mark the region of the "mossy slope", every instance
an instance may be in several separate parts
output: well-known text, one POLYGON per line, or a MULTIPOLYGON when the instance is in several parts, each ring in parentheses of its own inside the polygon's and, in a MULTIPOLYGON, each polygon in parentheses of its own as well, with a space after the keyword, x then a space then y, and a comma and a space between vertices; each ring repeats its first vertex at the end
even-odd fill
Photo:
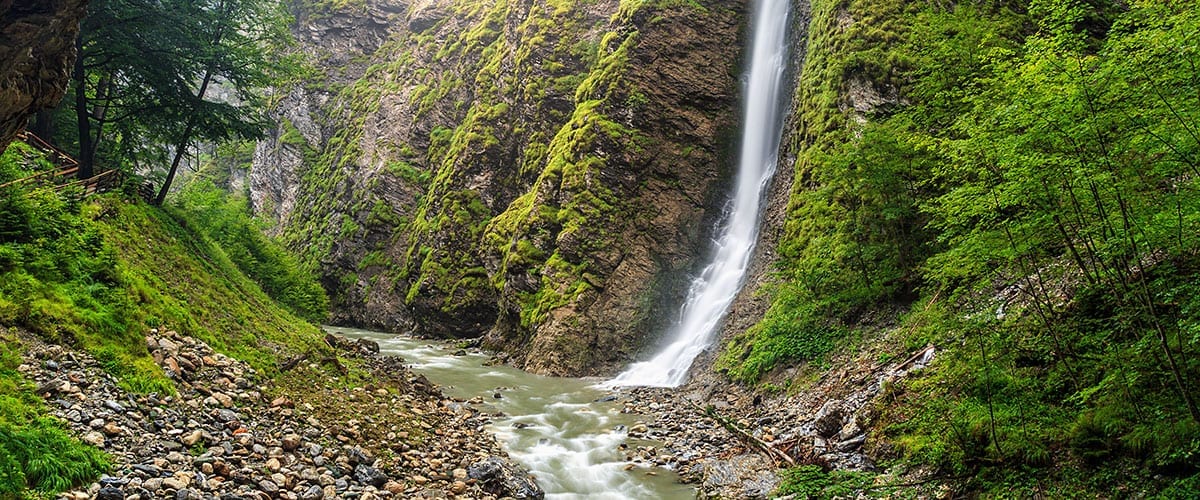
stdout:
MULTIPOLYGON (((318 328, 290 314, 241 273, 220 248, 190 226, 184 213, 173 214, 114 194, 81 199, 78 193, 19 185, 6 187, 0 193, 0 270, 0 327, 24 328, 50 341, 84 349, 94 355, 124 388, 136 392, 174 393, 173 383, 149 357, 144 336, 149 328, 170 328, 204 340, 223 353, 248 361, 265 375, 275 374, 280 360, 296 354, 329 351, 318 328)), ((43 491, 58 491, 94 476, 106 464, 100 454, 67 437, 45 414, 45 408, 16 369, 22 347, 16 335, 5 332, 0 353, 0 386, 5 388, 0 404, 0 461, 16 460, 25 467, 0 477, 0 497, 30 487, 43 491), (37 449, 47 456, 31 462, 23 458, 37 449)), ((0 176, 5 182, 41 168, 37 153, 17 142, 0 159, 0 176)))

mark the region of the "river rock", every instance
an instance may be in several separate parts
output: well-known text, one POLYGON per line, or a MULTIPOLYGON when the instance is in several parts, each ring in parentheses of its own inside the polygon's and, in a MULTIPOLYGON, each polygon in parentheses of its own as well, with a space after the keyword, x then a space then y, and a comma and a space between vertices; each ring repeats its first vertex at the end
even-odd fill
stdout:
POLYGON ((300 494, 298 498, 301 500, 317 500, 321 499, 325 496, 321 486, 317 485, 313 485, 300 494))
POLYGON ((360 448, 356 447, 351 449, 347 452, 347 457, 350 465, 355 466, 360 464, 367 465, 374 465, 376 459, 368 452, 366 452, 360 448))
POLYGON ((104 448, 106 439, 104 435, 99 432, 91 431, 83 435, 81 439, 84 443, 100 448, 104 448))
POLYGON ((509 496, 519 499, 543 499, 546 493, 532 480, 524 469, 509 460, 498 457, 490 457, 485 460, 473 464, 467 468, 468 477, 477 481, 488 491, 494 494, 502 496, 509 496))
POLYGON ((301 440, 301 436, 294 434, 290 434, 281 439, 281 446, 284 451, 291 452, 295 451, 300 446, 301 440))
POLYGON ((382 487, 388 480, 387 475, 378 469, 364 464, 359 464, 354 469, 353 476, 355 481, 364 484, 368 484, 377 487, 382 487))
POLYGON ((367 354, 352 346, 383 382, 345 392, 318 387, 310 400, 309 393, 276 396, 269 380, 255 377, 253 370, 241 362, 215 354, 206 344, 180 335, 167 340, 168 353, 152 334, 154 360, 168 369, 172 359, 188 377, 177 384, 178 394, 168 396, 127 394, 86 352, 58 354, 58 372, 44 367, 44 341, 31 337, 30 360, 23 365, 33 387, 46 387, 47 409, 64 420, 74 433, 93 445, 109 449, 120 483, 93 483, 88 491, 76 492, 80 498, 151 499, 398 498, 459 496, 476 499, 496 499, 470 479, 464 464, 502 453, 490 435, 479 431, 488 420, 479 410, 451 402, 430 382, 421 390, 409 385, 416 377, 399 361, 367 354), (356 418, 324 424, 317 416, 329 414, 330 407, 356 418), (426 484, 416 489, 412 483, 387 479, 422 476, 426 484), (392 457, 411 456, 412 461, 377 461, 380 452, 392 457), (409 423, 424 434, 420 441, 410 437, 409 423), (262 392, 277 398, 294 398, 296 403, 263 399, 262 392), (204 454, 192 455, 202 445, 204 454))
POLYGON ((119 488, 114 486, 104 486, 95 494, 95 500, 125 500, 125 493, 119 488))
POLYGON ((838 434, 841 430, 843 426, 843 413, 840 406, 840 402, 836 401, 829 401, 823 405, 817 414, 813 422, 813 427, 816 434, 824 438, 830 438, 838 434))

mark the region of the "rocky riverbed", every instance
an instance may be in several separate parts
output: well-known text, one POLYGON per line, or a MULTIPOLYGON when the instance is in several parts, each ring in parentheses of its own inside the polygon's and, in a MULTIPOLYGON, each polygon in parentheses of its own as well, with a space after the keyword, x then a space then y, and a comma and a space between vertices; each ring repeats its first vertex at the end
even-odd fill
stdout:
MULTIPOLYGON (((693 380, 679 389, 629 388, 615 395, 625 401, 625 412, 646 416, 644 422, 630 429, 630 436, 651 439, 663 443, 661 447, 629 449, 626 457, 632 462, 670 467, 679 472, 681 479, 697 486, 699 496, 709 498, 766 498, 780 486, 779 469, 809 464, 832 470, 880 472, 879 485, 918 482, 928 476, 928 471, 880 470, 868 455, 868 437, 875 418, 873 402, 888 382, 893 382, 926 365, 936 353, 930 346, 902 362, 874 363, 867 355, 842 363, 847 369, 822 374, 805 390, 792 393, 763 394, 729 382, 712 373, 693 374, 693 380)), ((921 495, 942 496, 947 493, 930 484, 921 495)))
MULTIPOLYGON (((20 369, 52 408, 83 440, 108 452, 113 463, 112 473, 87 488, 63 494, 67 499, 222 499, 415 498, 541 498, 541 489, 505 456, 492 437, 481 429, 488 419, 467 405, 443 397, 432 384, 404 368, 402 359, 374 355, 371 343, 351 343, 331 336, 326 340, 343 351, 346 361, 322 359, 321 363, 362 363, 379 381, 361 386, 330 388, 316 382, 303 400, 274 385, 245 364, 216 352, 201 341, 172 332, 151 331, 145 339, 152 355, 179 387, 177 395, 135 394, 123 390, 92 356, 26 336, 27 357, 20 369)), ((289 370, 317 369, 319 364, 296 359, 289 370)))
MULTIPOLYGON (((445 396, 436 385, 405 367, 403 358, 378 355, 379 347, 371 341, 326 337, 340 356, 317 360, 296 357, 281 363, 283 372, 271 382, 248 365, 214 351, 204 343, 172 331, 151 331, 145 340, 154 359, 177 384, 177 395, 136 394, 123 390, 92 356, 25 335, 26 359, 20 370, 35 383, 50 407, 81 439, 106 451, 114 461, 112 473, 86 488, 64 494, 67 499, 348 498, 540 498, 544 493, 524 468, 509 459, 485 426, 498 415, 487 414, 478 398, 465 401, 445 396), (315 383, 301 392, 285 382, 290 376, 304 385, 330 364, 345 374, 352 363, 370 375, 367 379, 315 383)), ((637 419, 627 430, 629 440, 618 448, 630 468, 655 466, 673 468, 684 481, 697 485, 699 496, 711 498, 767 498, 779 485, 778 469, 795 464, 816 464, 833 469, 874 470, 875 466, 863 451, 871 421, 871 404, 884 382, 924 363, 912 360, 901 366, 863 366, 861 370, 827 376, 799 395, 770 397, 705 376, 680 389, 630 388, 616 390, 608 397, 637 419)))

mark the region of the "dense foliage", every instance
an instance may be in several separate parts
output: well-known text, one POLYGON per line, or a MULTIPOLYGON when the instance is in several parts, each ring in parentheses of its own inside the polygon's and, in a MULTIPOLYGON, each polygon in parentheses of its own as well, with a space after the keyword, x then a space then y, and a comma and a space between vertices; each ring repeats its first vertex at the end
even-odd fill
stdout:
POLYGON ((10 332, 0 331, 0 498, 18 498, 27 493, 27 487, 42 493, 58 492, 90 479, 107 469, 108 461, 102 452, 92 447, 83 445, 69 435, 59 422, 43 415, 43 403, 16 370, 21 361, 17 350, 21 344, 10 332))
POLYGON ((892 325, 893 356, 935 343, 942 351, 928 372, 888 388, 889 406, 878 409, 876 452, 885 458, 931 465, 946 473, 971 477, 972 488, 1102 493, 1118 485, 1171 495, 1195 485, 1200 449, 1200 386, 1200 326, 1200 202, 1197 163, 1200 158, 1200 19, 1194 2, 1122 2, 1043 0, 949 5, 876 0, 815 2, 808 60, 797 96, 803 124, 797 131, 797 179, 780 253, 784 256, 768 317, 728 347, 720 364, 734 379, 757 382, 778 366, 822 360, 836 346, 852 347, 861 334, 892 325), (911 311, 899 317, 879 311, 911 311))
POLYGON ((119 168, 156 178, 164 177, 157 201, 161 204, 177 170, 194 144, 260 137, 266 125, 264 89, 296 73, 297 63, 284 49, 290 44, 289 18, 282 2, 273 0, 98 0, 90 2, 77 42, 79 54, 73 74, 72 91, 56 115, 42 116, 36 128, 40 134, 72 147, 81 163, 80 178, 85 178, 100 170, 119 168))

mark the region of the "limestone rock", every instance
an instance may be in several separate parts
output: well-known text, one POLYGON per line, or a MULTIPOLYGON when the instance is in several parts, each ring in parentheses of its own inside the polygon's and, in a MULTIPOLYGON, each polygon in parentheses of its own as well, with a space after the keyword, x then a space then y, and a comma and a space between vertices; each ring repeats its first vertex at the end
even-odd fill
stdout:
POLYGON ((471 465, 467 470, 469 478, 480 482, 486 490, 500 496, 509 496, 519 499, 542 499, 545 495, 544 491, 533 481, 529 477, 526 471, 509 460, 497 457, 490 457, 484 460, 471 465))

